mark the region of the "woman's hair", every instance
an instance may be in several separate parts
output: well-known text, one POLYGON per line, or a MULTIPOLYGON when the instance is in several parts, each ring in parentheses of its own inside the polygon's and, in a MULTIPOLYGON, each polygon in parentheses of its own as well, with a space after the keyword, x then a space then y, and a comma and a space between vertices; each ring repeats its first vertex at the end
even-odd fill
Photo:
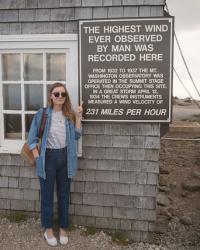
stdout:
POLYGON ((73 122, 75 122, 75 113, 72 107, 72 106, 68 92, 64 84, 63 84, 59 82, 54 82, 56 83, 52 84, 50 90, 48 94, 48 103, 51 108, 53 108, 53 104, 54 106, 52 99, 51 100, 51 95, 54 89, 58 87, 63 87, 65 91, 66 94, 65 101, 62 106, 62 110, 64 115, 65 116, 71 120, 73 122))

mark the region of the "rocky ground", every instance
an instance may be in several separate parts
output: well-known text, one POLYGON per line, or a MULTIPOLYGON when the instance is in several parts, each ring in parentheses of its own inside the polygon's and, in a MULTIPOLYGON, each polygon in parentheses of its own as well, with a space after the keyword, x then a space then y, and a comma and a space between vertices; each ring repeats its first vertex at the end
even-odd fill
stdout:
MULTIPOLYGON (((157 232, 161 233, 159 236, 155 234, 155 242, 171 249, 183 250, 181 249, 195 250, 200 249, 200 141, 196 140, 192 141, 178 140, 170 140, 162 139, 161 143, 160 160, 159 192, 158 199, 157 232)), ((186 134, 184 137, 188 139, 186 134)))
MULTIPOLYGON (((82 227, 75 227, 68 232, 69 236, 69 244, 65 247, 60 245, 55 249, 64 249, 77 250, 81 249, 88 250, 93 250, 97 249, 106 250, 120 250, 124 249, 143 250, 200 250, 200 141, 182 141, 166 140, 162 139, 161 143, 160 160, 160 170, 159 187, 158 206, 157 227, 151 244, 143 243, 134 243, 126 245, 122 245, 113 241, 111 236, 102 231, 90 232, 86 229, 82 227)), ((43 232, 40 226, 40 219, 32 217, 18 223, 11 217, 1 215, 0 220, 0 250, 17 250, 21 249, 30 250, 34 249, 39 250, 52 249, 46 243, 43 238, 43 232)))

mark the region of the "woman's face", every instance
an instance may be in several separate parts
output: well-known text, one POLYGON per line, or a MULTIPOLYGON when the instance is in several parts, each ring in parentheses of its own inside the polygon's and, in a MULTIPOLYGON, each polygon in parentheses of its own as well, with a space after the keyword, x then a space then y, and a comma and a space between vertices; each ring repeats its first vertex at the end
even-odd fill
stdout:
POLYGON ((66 93, 64 87, 60 86, 61 87, 57 87, 52 90, 51 97, 52 100, 54 105, 63 105, 65 101, 66 97, 66 93))

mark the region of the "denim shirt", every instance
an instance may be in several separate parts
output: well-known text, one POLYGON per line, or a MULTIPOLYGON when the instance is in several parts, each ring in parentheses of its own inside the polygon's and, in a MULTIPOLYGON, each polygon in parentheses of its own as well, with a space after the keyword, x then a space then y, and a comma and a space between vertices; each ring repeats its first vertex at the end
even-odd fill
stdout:
MULTIPOLYGON (((77 165, 77 161, 76 142, 80 137, 82 133, 82 129, 77 129, 74 124, 69 119, 65 118, 66 133, 67 149, 67 160, 68 178, 71 178, 75 176, 77 165)), ((36 175, 42 178, 46 179, 45 166, 45 158, 46 146, 47 138, 50 127, 52 112, 52 108, 48 107, 45 112, 46 112, 46 121, 42 138, 41 143, 40 154, 38 158, 36 160, 36 175)), ((29 146, 30 150, 32 150, 36 147, 38 140, 38 135, 42 116, 43 110, 42 108, 34 115, 28 136, 28 140, 27 142, 29 146)))

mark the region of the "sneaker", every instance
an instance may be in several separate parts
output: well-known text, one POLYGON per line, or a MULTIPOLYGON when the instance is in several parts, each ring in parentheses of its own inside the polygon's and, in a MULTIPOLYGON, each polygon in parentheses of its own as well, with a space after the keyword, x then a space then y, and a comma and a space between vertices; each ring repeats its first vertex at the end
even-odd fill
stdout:
POLYGON ((68 243, 68 237, 66 236, 60 236, 60 244, 65 245, 68 243))
POLYGON ((46 232, 45 230, 44 237, 46 241, 47 241, 48 245, 53 246, 57 246, 57 239, 55 237, 49 238, 48 237, 46 232))

